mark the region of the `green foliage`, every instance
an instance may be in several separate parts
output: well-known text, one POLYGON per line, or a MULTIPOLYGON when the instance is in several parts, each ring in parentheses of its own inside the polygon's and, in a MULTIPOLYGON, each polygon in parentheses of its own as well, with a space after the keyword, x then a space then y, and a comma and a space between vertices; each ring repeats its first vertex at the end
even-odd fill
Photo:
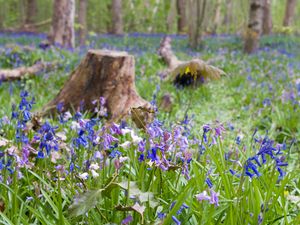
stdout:
MULTIPOLYGON (((106 155, 101 168, 97 170, 98 176, 93 177, 90 171, 85 169, 84 165, 98 149, 93 147, 86 149, 82 147, 75 148, 77 155, 73 160, 79 167, 70 172, 70 147, 73 139, 78 135, 76 130, 71 129, 71 121, 61 125, 56 119, 46 119, 57 126, 56 133, 62 133, 65 137, 64 145, 59 149, 60 158, 55 162, 50 158, 38 159, 32 154, 33 167, 22 168, 23 178, 18 180, 16 173, 11 184, 0 182, 0 202, 4 201, 5 209, 0 214, 0 223, 7 224, 120 224, 128 215, 132 215, 132 224, 173 224, 173 215, 184 224, 257 224, 261 216, 263 224, 298 224, 299 207, 294 199, 300 195, 299 166, 299 143, 300 133, 298 81, 299 77, 300 43, 297 37, 280 35, 262 38, 261 43, 262 49, 254 55, 246 56, 241 53, 241 39, 230 36, 209 37, 205 39, 205 48, 201 53, 188 49, 186 38, 181 36, 174 39, 173 44, 176 54, 183 59, 189 59, 196 55, 205 60, 215 58, 214 65, 223 69, 229 76, 206 84, 196 89, 176 89, 172 84, 163 82, 157 73, 165 68, 156 54, 161 36, 140 34, 118 37, 105 35, 99 36, 93 35, 89 40, 93 48, 104 48, 125 50, 136 56, 136 86, 141 96, 150 102, 155 94, 157 103, 167 91, 173 97, 173 107, 171 112, 163 112, 160 108, 157 116, 168 130, 182 122, 187 115, 191 121, 186 125, 191 137, 199 140, 203 139, 202 125, 209 123, 213 126, 217 119, 227 130, 222 136, 216 137, 214 131, 208 134, 204 152, 199 156, 199 146, 190 140, 189 150, 193 156, 189 169, 190 180, 183 176, 181 162, 167 171, 163 171, 147 158, 145 163, 138 160, 138 146, 133 144, 129 148, 117 147, 124 157, 129 157, 117 171, 114 160, 106 155), (254 155, 259 148, 260 143, 255 143, 253 132, 258 127, 257 134, 264 136, 267 129, 269 137, 280 143, 285 142, 287 147, 284 154, 289 164, 283 179, 278 182, 278 173, 274 164, 269 157, 267 163, 259 167, 260 177, 235 176, 230 173, 229 168, 241 173, 248 158, 254 155), (213 205, 206 201, 198 201, 195 196, 205 190, 209 190, 205 181, 208 176, 211 180, 215 191, 219 193, 219 206, 213 205), (176 215, 184 203, 190 207, 176 215), (86 171, 90 176, 85 180, 79 176, 86 171), (231 161, 226 159, 225 155, 231 153, 233 157, 231 161), (158 218, 159 213, 166 214, 163 220, 158 218), (237 136, 241 143, 237 144, 237 136)), ((11 115, 11 104, 19 102, 19 90, 28 90, 37 100, 33 110, 37 111, 57 94, 72 69, 76 67, 86 51, 86 47, 76 49, 72 52, 55 48, 44 51, 37 49, 24 53, 23 45, 36 46, 43 37, 5 35, 0 38, 1 46, 13 41, 21 44, 15 49, 3 48, 0 58, 1 67, 11 68, 16 66, 16 54, 20 60, 20 65, 30 65, 38 60, 60 62, 57 70, 14 82, 1 84, 0 89, 1 102, 0 118, 11 115)), ((15 121, 5 125, 1 119, 0 136, 9 140, 8 146, 0 144, 0 152, 14 145, 20 150, 20 143, 15 143, 15 121)), ((130 133, 119 137, 119 145, 127 141, 133 142, 130 133)), ((133 129, 136 135, 149 141, 149 134, 133 129)), ((7 170, 1 170, 1 174, 6 182, 10 175, 7 170)), ((28 137, 33 138, 34 132, 29 130, 28 137)), ((103 127, 99 123, 97 129, 103 127)))

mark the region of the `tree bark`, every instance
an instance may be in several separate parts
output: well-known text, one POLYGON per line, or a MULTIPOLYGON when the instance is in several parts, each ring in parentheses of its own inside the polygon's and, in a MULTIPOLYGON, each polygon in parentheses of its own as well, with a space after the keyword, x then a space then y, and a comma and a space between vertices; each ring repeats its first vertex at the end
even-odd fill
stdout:
POLYGON ((271 5, 272 0, 264 0, 264 5, 263 22, 263 33, 264 35, 268 35, 271 34, 272 30, 273 23, 272 22, 271 5))
POLYGON ((178 18, 177 25, 178 33, 185 33, 187 28, 186 7, 186 0, 177 0, 177 6, 178 18))
POLYGON ((215 8, 215 11, 213 23, 213 28, 212 33, 214 34, 216 33, 218 28, 220 24, 221 16, 221 0, 217 0, 215 8))
POLYGON ((193 48, 197 48, 201 42, 202 38, 203 25, 205 16, 206 8, 206 0, 189 0, 189 12, 190 16, 189 33, 189 46, 193 48))
POLYGON ((19 80, 26 75, 30 76, 44 71, 48 71, 54 68, 55 63, 38 62, 32 66, 28 67, 21 67, 13 69, 0 69, 0 81, 8 81, 19 80))
POLYGON ((250 0, 250 9, 248 27, 247 27, 245 43, 244 48, 244 52, 248 54, 250 54, 257 50, 259 46, 259 41, 262 31, 263 16, 264 6, 264 0, 250 0))
POLYGON ((79 32, 79 39, 80 45, 84 45, 85 43, 87 32, 86 14, 87 12, 87 0, 80 0, 79 4, 79 8, 78 19, 80 27, 79 32))
POLYGON ((104 97, 106 101, 105 107, 106 107, 110 118, 113 120, 118 120, 132 113, 132 118, 138 127, 142 127, 152 119, 152 106, 138 95, 135 85, 135 67, 134 57, 124 52, 119 52, 95 50, 89 50, 86 56, 81 62, 79 66, 72 73, 57 96, 45 106, 44 110, 46 114, 54 114, 56 111, 56 106, 61 103, 64 105, 62 111, 66 111, 70 109, 76 109, 83 108, 83 110, 94 112, 96 105, 92 104, 94 100, 98 100, 102 97, 104 97))
POLYGON ((51 30, 49 37, 49 42, 52 44, 56 44, 62 46, 62 47, 73 48, 75 47, 75 33, 74 29, 75 7, 75 0, 54 0, 53 9, 52 27, 51 30))
POLYGON ((26 3, 26 11, 25 24, 31 24, 35 23, 35 19, 37 14, 38 7, 37 9, 37 4, 36 0, 27 0, 26 3))
POLYGON ((232 0, 226 0, 226 4, 225 13, 223 24, 227 26, 231 23, 232 19, 232 17, 233 5, 232 0))
POLYGON ((122 0, 112 0, 112 33, 118 35, 123 34, 123 26, 122 9, 122 0))
POLYGON ((291 26, 295 11, 296 4, 296 0, 286 0, 285 16, 284 17, 283 26, 291 26))

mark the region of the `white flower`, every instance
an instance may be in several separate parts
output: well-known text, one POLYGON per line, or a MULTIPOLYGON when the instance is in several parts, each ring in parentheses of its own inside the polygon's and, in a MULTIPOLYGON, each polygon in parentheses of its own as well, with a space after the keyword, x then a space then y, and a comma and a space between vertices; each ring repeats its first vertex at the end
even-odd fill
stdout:
POLYGON ((125 149, 128 149, 130 147, 131 143, 132 142, 126 141, 125 142, 119 145, 120 146, 125 149))
POLYGON ((89 176, 87 172, 80 174, 79 177, 84 180, 88 179, 88 175, 89 176))
POLYGON ((92 170, 98 170, 99 168, 99 167, 98 163, 91 163, 90 167, 88 167, 92 170))
POLYGON ((80 128, 79 122, 78 124, 76 121, 72 121, 71 124, 71 129, 74 130, 79 130, 80 128))
POLYGON ((72 118, 72 116, 70 112, 68 111, 64 113, 63 117, 64 121, 66 121, 72 118))
POLYGON ((95 170, 91 170, 92 176, 94 178, 99 177, 99 175, 95 170))
POLYGON ((142 138, 134 134, 134 131, 131 131, 131 135, 133 143, 136 144, 137 144, 143 140, 142 138))
POLYGON ((119 160, 120 163, 122 163, 128 160, 130 158, 126 157, 120 157, 119 160))
POLYGON ((131 132, 131 129, 125 128, 123 129, 121 129, 122 134, 124 135, 131 132))

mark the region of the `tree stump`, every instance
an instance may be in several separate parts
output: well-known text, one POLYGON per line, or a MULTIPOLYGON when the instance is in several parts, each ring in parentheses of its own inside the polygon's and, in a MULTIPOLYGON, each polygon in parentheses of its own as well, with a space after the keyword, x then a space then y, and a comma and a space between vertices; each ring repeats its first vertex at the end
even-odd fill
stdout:
POLYGON ((56 111, 56 106, 59 104, 63 104, 62 112, 71 109, 77 109, 82 106, 83 110, 92 111, 95 109, 94 100, 98 100, 102 97, 104 97, 106 102, 105 106, 109 115, 112 120, 118 120, 132 113, 132 118, 139 128, 143 127, 144 125, 152 120, 152 105, 140 97, 136 91, 135 82, 135 64, 134 57, 124 52, 119 52, 103 50, 89 50, 86 56, 72 73, 57 96, 46 105, 45 109, 46 114, 54 114, 56 111))

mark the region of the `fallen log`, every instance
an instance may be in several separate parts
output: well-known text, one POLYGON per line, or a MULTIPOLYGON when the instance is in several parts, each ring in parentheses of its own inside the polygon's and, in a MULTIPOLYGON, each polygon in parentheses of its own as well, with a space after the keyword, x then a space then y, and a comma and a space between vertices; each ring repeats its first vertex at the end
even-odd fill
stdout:
POLYGON ((218 68, 208 64, 208 63, 200 59, 193 59, 189 61, 183 61, 179 60, 172 50, 171 45, 171 38, 167 36, 161 42, 160 47, 158 50, 158 54, 167 65, 169 67, 161 73, 162 78, 168 81, 173 82, 175 86, 180 86, 182 87, 192 85, 196 86, 209 80, 220 79, 221 75, 225 75, 225 72, 218 68))
POLYGON ((133 120, 139 128, 141 128, 152 120, 153 116, 153 112, 151 104, 139 96, 136 90, 135 83, 135 64, 134 57, 124 52, 120 52, 104 50, 89 50, 86 56, 72 73, 56 97, 45 106, 43 114, 48 114, 53 115, 57 112, 56 108, 58 104, 62 105, 61 111, 63 112, 72 109, 78 110, 80 108, 85 111, 94 112, 95 108, 94 102, 98 100, 102 97, 105 99, 105 105, 109 118, 114 121, 118 120, 131 114, 133 120))
POLYGON ((30 76, 31 76, 44 71, 48 71, 54 68, 55 67, 55 63, 43 62, 37 62, 37 63, 29 67, 20 67, 13 69, 0 69, 0 81, 9 81, 18 80, 27 75, 30 76))

